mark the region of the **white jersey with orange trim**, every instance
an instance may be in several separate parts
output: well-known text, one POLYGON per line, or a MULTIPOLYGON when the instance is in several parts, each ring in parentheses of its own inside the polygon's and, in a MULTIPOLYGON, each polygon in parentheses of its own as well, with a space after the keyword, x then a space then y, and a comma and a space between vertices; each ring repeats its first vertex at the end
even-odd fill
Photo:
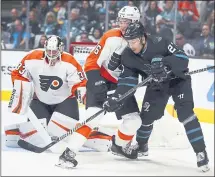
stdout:
POLYGON ((34 86, 34 90, 36 95, 40 101, 50 105, 59 103, 63 102, 66 98, 75 96, 75 92, 78 87, 86 87, 86 78, 81 66, 72 55, 64 51, 61 56, 61 61, 57 62, 53 67, 49 65, 44 58, 44 49, 37 49, 29 52, 22 60, 16 69, 11 73, 12 81, 16 80, 20 80, 32 82, 34 86))
POLYGON ((96 47, 94 49, 87 58, 84 67, 84 71, 87 72, 91 70, 100 70, 101 77, 102 76, 113 83, 117 83, 118 78, 121 71, 121 70, 117 68, 116 70, 112 71, 108 68, 108 64, 110 60, 112 55, 114 52, 120 55, 126 47, 128 43, 124 40, 121 32, 120 29, 116 28, 114 29, 108 30, 108 31, 104 33, 96 47))

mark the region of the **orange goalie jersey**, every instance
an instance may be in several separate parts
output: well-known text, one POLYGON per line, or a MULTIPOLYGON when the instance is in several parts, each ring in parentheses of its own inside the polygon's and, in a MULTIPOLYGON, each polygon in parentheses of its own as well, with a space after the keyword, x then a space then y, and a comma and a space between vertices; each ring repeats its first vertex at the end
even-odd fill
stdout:
POLYGON ((117 68, 116 70, 112 71, 108 69, 108 64, 110 60, 112 55, 115 51, 118 55, 122 55, 121 54, 127 45, 127 43, 123 38, 121 31, 117 28, 109 30, 105 33, 104 34, 97 45, 87 58, 86 62, 84 66, 84 71, 87 72, 91 70, 100 70, 100 74, 106 79, 114 83, 117 83, 118 78, 121 71, 121 70, 117 68))
POLYGON ((59 103, 63 102, 66 98, 75 96, 75 92, 78 87, 86 87, 86 78, 81 66, 72 55, 64 51, 61 56, 61 61, 56 63, 54 66, 49 66, 49 64, 45 61, 44 56, 44 49, 37 49, 29 52, 22 60, 16 69, 11 73, 12 81, 17 80, 21 80, 26 81, 33 82, 34 86, 34 91, 38 99, 43 102, 50 105, 59 103))

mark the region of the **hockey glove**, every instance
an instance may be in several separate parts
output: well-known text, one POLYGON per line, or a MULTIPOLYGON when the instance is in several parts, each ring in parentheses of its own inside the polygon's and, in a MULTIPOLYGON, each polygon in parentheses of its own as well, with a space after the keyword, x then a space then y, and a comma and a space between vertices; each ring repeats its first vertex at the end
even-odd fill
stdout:
POLYGON ((103 109, 108 112, 115 112, 120 109, 123 105, 123 104, 124 103, 120 102, 115 101, 118 99, 115 97, 111 97, 109 98, 105 101, 103 105, 103 109))
POLYGON ((162 82, 168 79, 168 76, 171 72, 171 70, 166 66, 164 64, 162 60, 163 60, 163 57, 159 57, 161 56, 157 57, 156 57, 152 59, 151 64, 151 73, 154 81, 157 82, 162 82))
POLYGON ((86 73, 88 79, 87 84, 87 89, 89 89, 92 94, 94 94, 95 99, 100 102, 104 102, 107 98, 107 93, 108 89, 105 79, 101 76, 100 75, 100 71, 98 70, 93 70, 86 73))

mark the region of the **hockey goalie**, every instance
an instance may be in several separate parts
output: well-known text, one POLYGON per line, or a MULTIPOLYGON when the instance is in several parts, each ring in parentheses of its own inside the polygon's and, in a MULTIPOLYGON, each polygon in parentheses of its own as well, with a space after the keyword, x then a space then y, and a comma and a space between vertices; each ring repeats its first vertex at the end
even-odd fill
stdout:
MULTIPOLYGON (((23 115, 27 115, 28 121, 22 123, 5 126, 6 142, 6 146, 13 147, 19 147, 17 143, 20 138, 35 145, 45 145, 51 142, 53 137, 60 137, 68 131, 76 126, 79 121, 79 106, 78 101, 84 104, 86 88, 86 78, 81 66, 72 55, 64 51, 64 45, 60 37, 54 35, 49 37, 45 43, 44 48, 33 50, 28 53, 22 60, 15 70, 11 72, 11 77, 13 85, 13 89, 8 106, 9 112, 23 115)), ((88 137, 88 140, 85 145, 98 151, 108 151, 111 144, 111 135, 114 133, 104 128, 102 133, 100 130, 89 130, 82 133, 88 137)), ((70 136, 63 141, 50 148, 51 152, 60 153, 68 146, 74 146, 68 142, 70 142, 70 136)))

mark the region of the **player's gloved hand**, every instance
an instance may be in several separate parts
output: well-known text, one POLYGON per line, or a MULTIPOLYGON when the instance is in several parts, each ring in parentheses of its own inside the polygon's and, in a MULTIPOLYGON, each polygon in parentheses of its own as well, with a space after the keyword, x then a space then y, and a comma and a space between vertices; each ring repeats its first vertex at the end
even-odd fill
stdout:
POLYGON ((159 57, 154 57, 151 62, 151 73, 154 81, 157 82, 162 82, 166 80, 167 78, 168 80, 168 76, 171 72, 171 70, 167 67, 169 66, 165 66, 162 60, 163 60, 163 57, 161 56, 157 56, 159 57))
POLYGON ((89 89, 92 94, 94 94, 94 96, 97 101, 104 102, 107 98, 107 93, 108 89, 105 79, 101 76, 100 75, 100 71, 98 70, 92 70, 94 71, 90 71, 86 73, 88 79, 86 88, 89 89))
POLYGON ((122 102, 118 102, 117 99, 119 99, 115 97, 111 97, 109 98, 105 101, 103 105, 103 109, 108 112, 114 112, 120 109, 123 105, 123 103, 122 102))

